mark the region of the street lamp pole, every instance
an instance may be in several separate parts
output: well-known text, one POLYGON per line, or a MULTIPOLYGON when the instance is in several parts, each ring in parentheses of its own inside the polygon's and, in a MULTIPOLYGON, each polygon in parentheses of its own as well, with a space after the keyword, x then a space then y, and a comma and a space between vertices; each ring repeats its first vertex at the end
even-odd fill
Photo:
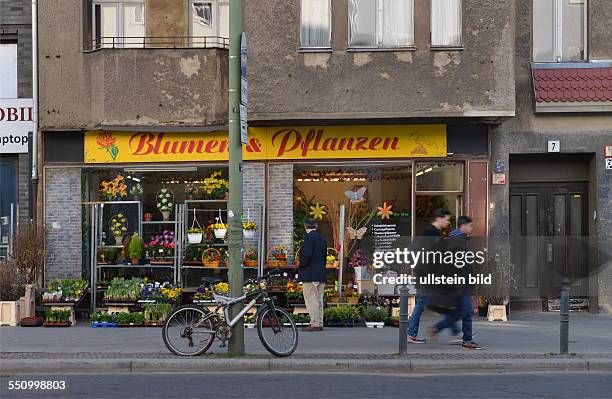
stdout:
MULTIPOLYGON (((240 121, 240 93, 241 71, 240 57, 242 28, 242 0, 229 0, 229 108, 228 112, 229 130, 229 191, 228 214, 227 220, 229 225, 228 238, 229 269, 228 274, 229 288, 231 297, 237 297, 243 294, 243 285, 244 280, 242 264, 242 248, 243 244, 242 227, 242 210, 243 206, 242 191, 243 182, 242 169, 242 151, 240 121)), ((234 355, 244 355, 244 330, 242 319, 233 329, 228 348, 228 353, 234 355)), ((232 306, 231 315, 237 314, 243 307, 243 303, 237 303, 232 306)))

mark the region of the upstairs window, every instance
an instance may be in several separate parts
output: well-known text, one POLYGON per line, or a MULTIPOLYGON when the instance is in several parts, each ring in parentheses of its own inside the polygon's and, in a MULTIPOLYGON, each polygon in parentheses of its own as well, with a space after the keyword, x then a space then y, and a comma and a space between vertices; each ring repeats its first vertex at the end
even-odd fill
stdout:
POLYGON ((413 0, 349 0, 349 48, 386 48, 409 47, 414 46, 413 0))
POLYGON ((533 58, 535 62, 554 62, 581 61, 586 59, 585 43, 586 27, 586 0, 533 0, 533 58))
POLYGON ((145 38, 145 7, 144 2, 137 1, 123 2, 119 2, 103 1, 101 0, 93 3, 93 12, 94 48, 101 48, 132 47, 143 47, 145 38))
POLYGON ((189 13, 190 17, 190 35, 193 47, 208 47, 220 45, 226 42, 229 37, 229 1, 202 1, 190 0, 189 13))
POLYGON ((431 0, 431 47, 460 47, 462 44, 462 21, 461 0, 431 0))
POLYGON ((303 48, 331 48, 331 0, 301 0, 300 27, 300 46, 303 48))
POLYGON ((17 43, 4 43, 0 38, 0 98, 18 98, 18 79, 17 70, 18 60, 17 43))

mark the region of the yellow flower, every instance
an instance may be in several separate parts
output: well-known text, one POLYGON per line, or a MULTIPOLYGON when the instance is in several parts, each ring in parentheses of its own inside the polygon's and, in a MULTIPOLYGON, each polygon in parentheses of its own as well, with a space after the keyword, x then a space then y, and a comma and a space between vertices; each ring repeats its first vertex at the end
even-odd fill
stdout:
POLYGON ((315 206, 310 206, 311 211, 308 213, 314 217, 314 219, 323 219, 324 215, 328 214, 325 210, 325 205, 322 205, 316 202, 315 206))

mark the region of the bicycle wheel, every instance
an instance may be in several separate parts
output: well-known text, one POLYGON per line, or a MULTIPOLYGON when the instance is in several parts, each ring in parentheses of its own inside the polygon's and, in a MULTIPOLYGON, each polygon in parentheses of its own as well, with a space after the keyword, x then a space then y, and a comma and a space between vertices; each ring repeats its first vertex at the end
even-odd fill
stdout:
POLYGON ((257 328, 259 337, 264 347, 275 356, 282 357, 290 356, 295 350, 298 344, 298 331, 295 323, 287 311, 280 308, 275 308, 275 313, 270 306, 267 306, 261 310, 257 322, 257 328))
POLYGON ((178 308, 170 315, 164 324, 162 331, 163 340, 167 348, 176 355, 183 356, 196 356, 206 352, 213 342, 215 337, 215 332, 213 326, 212 313, 206 309, 191 305, 186 305, 178 308))

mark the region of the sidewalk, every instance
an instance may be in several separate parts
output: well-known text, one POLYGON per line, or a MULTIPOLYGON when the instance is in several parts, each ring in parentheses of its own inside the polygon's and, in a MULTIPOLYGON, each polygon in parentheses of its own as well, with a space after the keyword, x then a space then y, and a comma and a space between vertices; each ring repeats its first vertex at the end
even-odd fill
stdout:
MULTIPOLYGON (((559 344, 559 313, 521 314, 514 313, 508 322, 488 322, 476 317, 474 325, 477 342, 486 348, 482 351, 468 351, 448 343, 448 335, 441 335, 439 341, 421 345, 408 345, 409 356, 398 357, 398 329, 391 327, 380 329, 354 328, 326 328, 324 332, 300 333, 298 349, 290 359, 275 359, 268 354, 261 344, 254 329, 245 330, 246 359, 225 358, 226 349, 215 343, 208 352, 214 354, 189 360, 171 355, 164 346, 159 328, 93 329, 83 322, 73 328, 0 328, 0 346, 1 372, 29 371, 99 371, 103 370, 152 371, 210 370, 220 368, 227 370, 269 370, 282 369, 343 370, 367 369, 405 371, 462 370, 496 371, 502 369, 599 369, 612 370, 612 316, 572 313, 570 317, 570 352, 573 356, 558 356, 559 344)), ((422 321, 422 332, 438 318, 434 315, 426 315, 422 321)))

